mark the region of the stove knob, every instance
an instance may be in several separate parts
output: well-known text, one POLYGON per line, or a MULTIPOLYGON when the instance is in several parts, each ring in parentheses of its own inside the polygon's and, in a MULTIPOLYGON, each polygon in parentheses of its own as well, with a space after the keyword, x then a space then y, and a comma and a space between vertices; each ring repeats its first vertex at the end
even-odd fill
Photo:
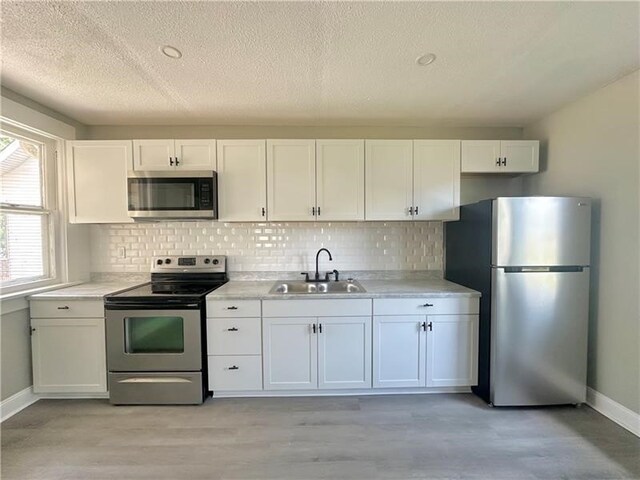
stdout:
POLYGON ((156 263, 159 265, 162 265, 163 264, 163 260, 162 259, 158 259, 156 263))
MULTIPOLYGON (((208 258, 206 258, 204 261, 205 264, 208 264, 212 261, 208 258)), ((214 261, 215 263, 215 260, 214 261)))
POLYGON ((165 264, 169 264, 171 263, 171 259, 168 258, 165 260, 165 264))
POLYGON ((219 264, 219 260, 217 259, 213 259, 212 263, 214 264, 212 265, 217 265, 219 264))

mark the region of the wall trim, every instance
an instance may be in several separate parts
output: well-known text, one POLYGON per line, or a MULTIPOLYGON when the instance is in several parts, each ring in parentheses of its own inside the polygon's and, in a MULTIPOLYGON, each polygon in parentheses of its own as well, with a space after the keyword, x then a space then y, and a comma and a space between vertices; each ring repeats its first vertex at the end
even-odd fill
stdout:
POLYGON ((587 391, 587 404, 600 413, 629 431, 640 438, 640 414, 631 410, 592 388, 588 386, 587 391))
POLYGON ((3 422, 27 407, 38 401, 39 399, 38 395, 34 394, 32 386, 30 386, 22 390, 0 402, 0 422, 3 422))

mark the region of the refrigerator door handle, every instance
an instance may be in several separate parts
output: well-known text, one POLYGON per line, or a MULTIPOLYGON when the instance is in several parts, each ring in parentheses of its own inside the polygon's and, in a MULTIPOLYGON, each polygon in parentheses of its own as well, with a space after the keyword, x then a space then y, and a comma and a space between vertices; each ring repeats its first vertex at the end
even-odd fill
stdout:
POLYGON ((566 266, 542 267, 529 266, 525 267, 504 267, 504 273, 525 273, 548 272, 556 273, 571 272, 582 272, 585 268, 581 266, 566 266))

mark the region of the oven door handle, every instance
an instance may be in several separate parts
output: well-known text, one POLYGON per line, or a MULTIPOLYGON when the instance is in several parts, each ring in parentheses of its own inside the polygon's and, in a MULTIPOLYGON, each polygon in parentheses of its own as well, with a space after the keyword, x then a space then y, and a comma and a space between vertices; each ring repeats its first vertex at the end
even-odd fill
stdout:
POLYGON ((175 376, 157 377, 153 377, 138 376, 134 377, 130 377, 122 380, 118 380, 117 383, 123 383, 128 384, 133 383, 137 384, 144 383, 192 383, 192 380, 182 377, 175 376))

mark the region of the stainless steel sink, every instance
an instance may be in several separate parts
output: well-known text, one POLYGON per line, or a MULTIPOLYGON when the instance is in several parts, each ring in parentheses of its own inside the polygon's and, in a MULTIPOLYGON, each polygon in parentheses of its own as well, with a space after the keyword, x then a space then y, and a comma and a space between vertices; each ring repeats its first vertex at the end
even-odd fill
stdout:
POLYGON ((362 293, 367 291, 355 280, 345 281, 314 282, 294 281, 277 281, 268 293, 273 294, 316 294, 339 293, 362 293))

